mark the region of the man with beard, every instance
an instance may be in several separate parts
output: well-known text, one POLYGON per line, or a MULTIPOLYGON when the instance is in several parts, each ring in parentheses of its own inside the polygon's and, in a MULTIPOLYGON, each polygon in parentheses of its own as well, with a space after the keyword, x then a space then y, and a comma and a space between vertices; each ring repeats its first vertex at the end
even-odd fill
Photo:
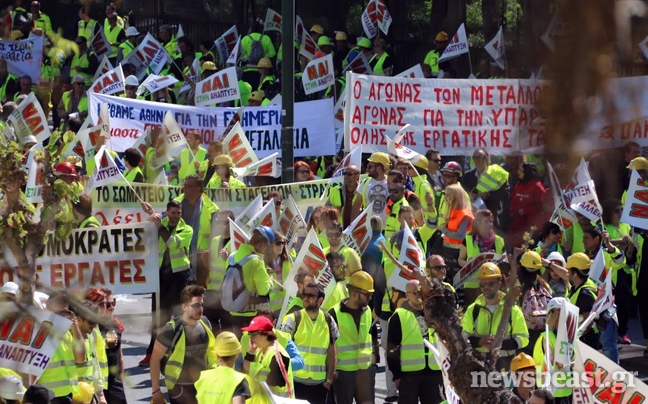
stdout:
POLYGON ((326 256, 327 260, 335 279, 336 283, 335 287, 333 291, 322 308, 326 311, 329 310, 348 297, 347 282, 346 283, 347 275, 347 271, 344 256, 338 252, 329 252, 326 256))
POLYGON ((340 212, 338 216, 338 221, 343 224, 344 228, 348 227, 352 223, 352 219, 358 216, 360 212, 353 210, 360 207, 355 203, 363 198, 355 191, 358 189, 358 181, 360 173, 360 169, 355 165, 351 164, 346 169, 344 173, 344 183, 332 185, 329 190, 329 198, 327 206, 335 207, 340 212))
POLYGON ((353 221, 362 210, 366 208, 373 202, 373 206, 371 215, 379 215, 384 224, 386 217, 386 205, 389 194, 386 175, 390 168, 390 161, 389 157, 386 153, 376 152, 369 157, 367 167, 367 173, 369 177, 360 184, 357 190, 361 197, 355 201, 353 212, 358 213, 350 220, 353 221))

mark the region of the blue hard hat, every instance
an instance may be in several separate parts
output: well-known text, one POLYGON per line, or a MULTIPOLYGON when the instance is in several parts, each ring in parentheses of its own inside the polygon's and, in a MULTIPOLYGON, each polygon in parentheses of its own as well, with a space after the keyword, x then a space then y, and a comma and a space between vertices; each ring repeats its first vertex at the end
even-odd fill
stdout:
POLYGON ((259 226, 254 229, 254 230, 258 232, 262 235, 268 240, 269 244, 273 244, 274 242, 275 236, 273 231, 270 227, 266 226, 259 226))

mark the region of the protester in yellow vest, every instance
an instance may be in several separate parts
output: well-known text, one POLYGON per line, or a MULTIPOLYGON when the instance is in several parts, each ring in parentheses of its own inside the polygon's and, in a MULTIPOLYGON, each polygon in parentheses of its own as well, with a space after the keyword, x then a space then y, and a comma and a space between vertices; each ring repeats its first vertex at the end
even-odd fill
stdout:
POLYGON ((97 69, 99 64, 95 55, 88 50, 85 38, 81 37, 77 37, 75 41, 78 47, 78 52, 73 56, 70 67, 70 75, 73 76, 80 75, 84 77, 84 82, 87 87, 91 86, 93 77, 97 69))
POLYGON ((426 326, 425 334, 420 325, 426 324, 420 284, 418 280, 412 280, 406 283, 406 299, 389 320, 386 355, 394 380, 399 392, 398 402, 423 402, 438 403, 442 401, 441 391, 443 386, 443 377, 440 367, 431 351, 423 343, 424 339, 433 344, 437 342, 435 330, 426 326))
POLYGON ((45 35, 49 35, 53 32, 50 17, 40 11, 41 7, 40 1, 35 0, 31 2, 30 7, 33 28, 38 28, 42 29, 45 35))
POLYGON ((369 64, 372 68, 374 74, 382 76, 390 76, 394 73, 393 70, 393 60, 386 51, 387 45, 385 39, 381 37, 377 37, 374 41, 373 47, 375 52, 373 56, 369 60, 369 64))
POLYGON ((108 366, 105 341, 97 326, 98 316, 98 308, 90 302, 84 301, 80 306, 75 309, 78 320, 78 327, 85 340, 86 355, 83 363, 77 363, 76 367, 79 383, 84 382, 94 387, 94 396, 101 402, 105 401, 104 397, 104 389, 108 390, 108 366))
POLYGON ((287 250, 286 245, 287 241, 285 235, 279 231, 274 230, 275 238, 273 244, 269 246, 264 256, 264 260, 270 276, 275 281, 269 294, 269 303, 270 309, 278 315, 279 311, 281 310, 286 293, 282 285, 286 280, 289 273, 292 268, 293 260, 291 252, 287 250))
POLYGON ((531 392, 537 388, 536 371, 536 363, 533 358, 525 353, 521 353, 512 359, 510 366, 510 372, 513 376, 514 385, 512 388, 512 393, 524 402, 530 402, 531 392))
POLYGON ((197 174, 197 169, 202 161, 204 161, 207 155, 207 150, 201 147, 202 137, 199 131, 195 130, 191 130, 187 132, 186 137, 188 148, 183 149, 180 154, 180 163, 179 180, 182 182, 188 175, 197 174))
POLYGON ((235 335, 227 330, 217 335, 215 339, 214 351, 217 357, 218 366, 212 369, 208 369, 201 372, 200 377, 196 382, 195 386, 197 393, 196 398, 199 404, 244 404, 246 400, 252 397, 253 385, 254 382, 246 375, 233 369, 238 355, 241 351, 241 345, 235 335))
POLYGON ((339 328, 340 336, 335 342, 337 352, 336 375, 333 385, 336 402, 351 403, 354 398, 357 403, 373 402, 374 392, 374 385, 371 373, 370 366, 376 363, 378 346, 374 337, 371 310, 368 306, 374 291, 374 284, 373 279, 368 273, 361 271, 352 275, 347 284, 349 292, 349 297, 329 311, 339 328))
POLYGON ((329 252, 326 256, 328 262, 335 279, 336 284, 334 289, 326 300, 326 302, 322 307, 322 309, 328 312, 329 310, 339 304, 344 299, 348 298, 347 280, 348 278, 345 263, 345 258, 340 252, 329 252))
POLYGON ((339 336, 339 331, 336 324, 329 314, 320 309, 325 296, 318 284, 313 282, 306 285, 302 298, 304 303, 304 309, 288 315, 282 326, 282 331, 287 332, 295 343, 304 359, 305 367, 294 374, 296 398, 305 400, 314 404, 325 404, 327 395, 330 390, 335 370, 336 358, 335 341, 339 336))
POLYGON ((431 50, 426 56, 423 62, 423 70, 425 78, 435 77, 439 74, 440 70, 439 65, 439 60, 449 41, 448 33, 441 31, 435 36, 435 49, 431 50))
POLYGON ((78 228, 81 229, 92 227, 100 227, 101 223, 92 215, 92 198, 87 194, 83 193, 79 196, 79 200, 73 203, 73 213, 75 218, 79 224, 78 228))
POLYGON ((203 316, 205 288, 198 285, 188 285, 182 290, 180 299, 183 313, 181 317, 171 319, 158 334, 153 350, 150 365, 150 370, 152 393, 152 404, 163 404, 166 400, 160 389, 160 374, 164 373, 165 383, 170 397, 177 402, 191 402, 195 399, 197 392, 195 384, 199 379, 202 371, 213 368, 218 362, 217 355, 215 351, 216 339, 213 335, 209 321, 203 316), (161 361, 166 357, 166 365, 162 372, 161 361))
POLYGON ((345 257, 345 265, 348 272, 348 276, 350 276, 357 272, 362 270, 362 266, 360 257, 357 251, 352 248, 342 244, 342 234, 343 230, 342 226, 338 221, 328 223, 326 230, 326 237, 329 245, 323 248, 323 251, 325 255, 331 252, 338 252, 345 257))
POLYGON ((14 94, 18 91, 18 77, 8 72, 7 61, 4 59, 0 59, 0 103, 4 103, 8 101, 13 99, 14 94))
POLYGON ((109 59, 116 59, 117 50, 119 46, 123 41, 125 37, 125 32, 123 26, 123 19, 121 26, 119 23, 119 18, 116 11, 108 14, 104 24, 104 32, 108 41, 110 44, 115 56, 113 56, 109 59))
POLYGON ((215 173, 207 185, 207 188, 244 188, 247 186, 241 181, 232 176, 233 163, 231 157, 222 153, 214 159, 215 173))
POLYGON ((158 39, 159 39, 161 45, 165 48, 172 59, 178 58, 179 54, 177 47, 177 42, 175 37, 173 34, 171 26, 165 24, 165 25, 160 26, 158 33, 159 33, 158 39))
POLYGON ((137 45, 137 39, 140 33, 135 27, 131 26, 126 29, 125 34, 126 40, 119 45, 117 57, 117 63, 121 63, 123 59, 127 57, 135 48, 137 45))
POLYGON ((90 18, 89 14, 86 10, 86 6, 80 6, 78 13, 79 20, 77 24, 78 27, 77 36, 85 38, 88 46, 92 40, 99 29, 99 25, 96 20, 90 18))
POLYGON ((84 85, 85 81, 84 77, 80 75, 75 75, 72 82, 73 86, 73 89, 64 93, 60 102, 59 103, 57 111, 59 116, 66 124, 69 119, 70 115, 74 113, 78 113, 81 119, 86 119, 88 112, 88 100, 84 85))
POLYGON ((131 183, 144 183, 144 176, 141 169, 139 167, 142 156, 138 150, 134 148, 127 148, 124 153, 124 158, 123 160, 126 167, 126 171, 123 174, 126 180, 131 183))

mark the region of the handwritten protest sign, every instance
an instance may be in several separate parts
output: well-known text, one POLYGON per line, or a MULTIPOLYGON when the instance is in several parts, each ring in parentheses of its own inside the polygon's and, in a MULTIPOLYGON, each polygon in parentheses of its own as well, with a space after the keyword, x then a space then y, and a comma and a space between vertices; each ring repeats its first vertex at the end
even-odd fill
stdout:
POLYGON ((63 337, 71 325, 71 321, 52 312, 43 310, 33 306, 21 305, 12 302, 0 303, 0 313, 4 313, 0 319, 0 327, 2 331, 0 335, 0 367, 31 375, 38 378, 49 364, 63 337))
MULTIPOLYGON (((49 288, 62 290, 74 287, 109 287, 115 294, 148 293, 159 291, 159 267, 157 230, 154 224, 149 222, 122 225, 90 228, 74 230, 71 236, 63 240, 57 240, 51 236, 36 260, 36 273, 38 281, 49 288)), ((9 281, 18 281, 12 269, 18 266, 12 254, 6 253, 0 264, 0 280, 4 282, 9 281)))
POLYGON ((42 36, 36 36, 28 39, 13 41, 8 41, 4 40, 0 41, 0 59, 6 60, 8 72, 17 76, 21 77, 26 75, 31 77, 33 83, 40 83, 42 58, 43 52, 43 46, 44 40, 42 36))
MULTIPOLYGON (((89 98, 89 113, 96 124, 98 117, 98 108, 103 103, 108 104, 112 149, 116 151, 123 151, 134 144, 137 138, 143 134, 147 128, 155 129, 161 126, 166 112, 170 110, 184 133, 191 128, 200 131, 205 148, 212 140, 218 140, 233 115, 237 112, 237 108, 219 108, 186 106, 166 104, 90 93, 89 98)), ((333 103, 331 99, 295 103, 294 149, 295 157, 330 155, 335 153, 334 131, 333 112, 333 103)), ((247 108, 243 111, 242 127, 258 158, 264 158, 276 152, 281 153, 281 106, 247 108)))

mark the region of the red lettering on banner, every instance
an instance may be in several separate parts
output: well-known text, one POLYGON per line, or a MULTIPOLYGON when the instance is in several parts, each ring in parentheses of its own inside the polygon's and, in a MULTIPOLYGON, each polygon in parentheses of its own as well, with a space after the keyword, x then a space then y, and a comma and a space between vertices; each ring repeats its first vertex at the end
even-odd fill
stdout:
POLYGON ((638 199, 645 203, 648 203, 648 191, 644 190, 639 190, 635 192, 634 196, 638 199))
POLYGON ((4 340, 8 339, 10 333, 17 318, 17 315, 6 315, 8 316, 3 316, 0 320, 0 340, 4 340))
POLYGON ((85 157, 85 153, 82 146, 80 142, 77 142, 73 148, 73 152, 84 158, 85 157))
POLYGON ((359 129, 361 128, 352 127, 350 135, 353 143, 368 144, 383 145, 387 145, 385 138, 385 129, 381 128, 359 129))
POLYGON ((258 170, 257 175, 270 175, 272 172, 273 163, 268 163, 264 165, 258 167, 258 170))
POLYGON ((633 217, 644 219, 648 219, 648 206, 646 205, 642 205, 634 203, 631 206, 631 210, 629 214, 632 218, 633 217))
POLYGON ((31 345, 33 347, 37 349, 41 348, 46 340, 50 332, 53 325, 50 321, 46 321, 41 324, 40 328, 31 345))
POLYGON ((114 284, 116 279, 115 274, 115 270, 118 266, 118 262, 116 261, 106 261, 105 265, 109 272, 109 280, 110 284, 114 284))
POLYGON ((460 126, 483 126, 483 111, 475 110, 467 110, 457 109, 458 119, 459 117, 458 124, 460 126))
POLYGON ((150 61, 154 59, 156 55, 160 50, 160 49, 156 44, 149 40, 145 43, 145 44, 143 51, 146 56, 148 61, 150 61))
POLYGON ((30 345, 31 335, 34 325, 34 318, 30 316, 24 316, 20 322, 14 330, 9 339, 9 342, 17 343, 19 342, 23 345, 30 345))
MULTIPOLYGON (((420 96, 421 93, 420 84, 416 84, 399 82, 394 83, 390 82, 385 83, 379 82, 377 83, 371 83, 370 92, 368 98, 368 100, 382 101, 401 104, 402 103, 422 103, 420 96)), ((354 98, 359 98, 359 95, 354 98)))
POLYGON ((93 40, 92 43, 92 47, 94 52, 97 56, 101 56, 106 53, 108 52, 108 45, 103 39, 103 35, 96 35, 93 40))
POLYGON ((436 103, 442 103, 445 105, 452 105, 460 103, 460 88, 454 88, 450 89, 448 88, 433 88, 436 95, 436 103))
POLYGON ((437 127, 437 126, 444 127, 444 117, 442 111, 436 110, 425 109, 423 117, 425 126, 430 126, 437 127))
POLYGON ((104 280, 103 270, 100 263, 99 262, 95 262, 93 266, 93 269, 91 277, 90 284, 95 285, 100 285, 98 284, 105 285, 105 278, 104 280))
POLYGON ((63 283, 63 276, 62 269, 63 269, 61 264, 55 264, 51 266, 50 271, 50 276, 51 284, 53 288, 63 288, 64 284, 63 283))
POLYGON ((130 276, 131 271, 130 268, 130 261, 126 260, 119 261, 120 278, 119 276, 120 283, 125 284, 132 283, 132 280, 130 276))
POLYGON ((272 216, 271 214, 267 214, 261 221, 261 225, 269 227, 273 227, 272 216))

